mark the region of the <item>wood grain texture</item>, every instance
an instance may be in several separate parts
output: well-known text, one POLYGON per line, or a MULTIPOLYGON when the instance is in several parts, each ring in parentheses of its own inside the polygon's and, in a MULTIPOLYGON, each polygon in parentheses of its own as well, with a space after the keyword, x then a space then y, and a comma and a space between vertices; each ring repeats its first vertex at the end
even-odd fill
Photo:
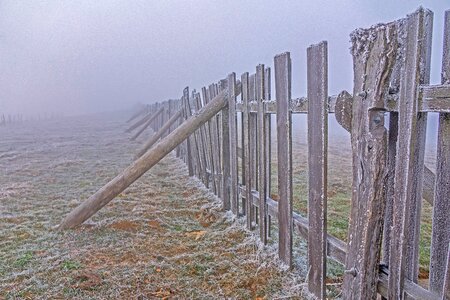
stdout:
POLYGON ((326 275, 326 247, 327 219, 326 215, 327 209, 327 157, 328 135, 328 77, 327 73, 328 69, 327 58, 327 42, 322 42, 307 48, 307 95, 309 100, 308 113, 308 160, 309 172, 308 217, 309 228, 308 237, 308 291, 314 295, 317 299, 326 299, 326 287, 325 283, 326 275))
POLYGON ((250 140, 251 129, 250 124, 251 122, 250 117, 250 113, 248 112, 249 96, 249 74, 246 72, 241 75, 242 89, 241 97, 243 106, 243 143, 244 157, 243 161, 245 172, 245 193, 240 193, 245 195, 245 203, 246 221, 247 229, 252 229, 253 214, 252 193, 252 186, 251 163, 251 159, 250 155, 251 151, 250 140))
MULTIPOLYGON (((255 113, 251 112, 249 114, 249 144, 250 150, 249 157, 250 167, 248 170, 251 176, 250 185, 250 190, 256 190, 258 186, 258 163, 257 140, 258 136, 257 131, 257 109, 255 113)), ((249 76, 248 86, 249 88, 249 101, 251 100, 255 103, 258 103, 255 101, 256 97, 256 73, 249 76)), ((257 224, 258 216, 257 208, 252 205, 250 213, 254 224, 257 224)), ((249 102, 249 106, 252 104, 249 102)))
MULTIPOLYGON (((450 194, 450 113, 439 113, 438 133, 436 175, 433 215, 432 234, 430 265, 430 290, 443 295, 443 299, 450 299, 450 287, 448 281, 450 281, 448 261, 448 256, 450 240, 450 202, 449 198, 450 194)), ((445 12, 444 43, 444 47, 442 65, 442 84, 450 84, 450 10, 445 12)), ((446 100, 450 103, 450 98, 446 100)))
POLYGON ((230 159, 230 175, 229 179, 230 199, 231 209, 233 214, 237 216, 239 212, 238 189, 238 166, 237 143, 237 128, 236 101, 236 77, 235 73, 231 73, 228 77, 228 107, 229 117, 228 115, 229 123, 229 137, 230 159))
MULTIPOLYGON (((208 182, 210 182, 214 194, 217 194, 217 187, 214 175, 215 173, 215 160, 213 151, 214 151, 212 135, 212 120, 207 120, 209 121, 205 124, 206 132, 206 146, 209 158, 210 164, 209 174, 209 178, 208 182)), ((203 87, 202 90, 202 94, 204 105, 207 105, 209 101, 209 93, 206 88, 207 87, 203 87)))
POLYGON ((396 33, 394 24, 387 24, 365 29, 359 29, 352 34, 352 47, 354 78, 354 96, 351 137, 353 160, 353 175, 351 212, 348 236, 348 251, 345 264, 345 271, 343 289, 343 298, 348 299, 376 299, 377 293, 378 268, 381 243, 382 220, 384 216, 387 145, 383 111, 384 103, 384 97, 388 91, 390 74, 395 57, 396 43, 395 45, 396 33))
POLYGON ((266 150, 266 135, 270 133, 266 133, 266 121, 263 101, 265 89, 264 86, 264 64, 259 64, 256 69, 256 99, 258 103, 257 125, 258 127, 257 132, 258 136, 257 141, 258 185, 258 191, 260 195, 259 216, 259 227, 260 239, 266 245, 268 241, 268 234, 267 230, 268 224, 268 218, 266 204, 267 193, 266 174, 267 170, 266 165, 267 165, 266 150))
MULTIPOLYGON (((418 114, 417 93, 420 80, 423 80, 428 72, 423 68, 427 66, 425 61, 427 53, 424 49, 427 45, 428 40, 425 35, 429 12, 423 9, 419 10, 408 16, 406 20, 401 22, 398 27, 404 27, 406 34, 399 35, 404 51, 404 61, 403 74, 400 79, 400 85, 398 105, 399 109, 398 134, 395 181, 394 186, 393 227, 391 235, 389 267, 389 298, 394 299, 404 298, 404 282, 405 276, 414 280, 416 269, 415 252, 417 251, 412 236, 416 230, 418 213, 417 209, 421 202, 416 199, 421 199, 421 188, 417 185, 422 182, 423 165, 416 165, 421 160, 424 129, 426 116, 418 114)), ((397 30, 402 32, 401 28, 397 30)))
MULTIPOLYGON (((186 139, 186 159, 188 167, 189 176, 194 176, 194 162, 192 142, 190 136, 186 139)), ((189 116, 190 109, 188 109, 189 93, 189 89, 187 86, 183 91, 183 95, 182 99, 183 119, 187 120, 189 116)))
MULTIPOLYGON (((221 150, 222 158, 222 172, 221 170, 222 175, 221 179, 222 193, 223 210, 231 210, 230 191, 230 167, 231 163, 230 154, 230 138, 229 115, 229 109, 230 97, 234 97, 234 91, 232 95, 228 94, 228 104, 221 112, 221 126, 222 130, 221 139, 222 152, 221 150)), ((230 92, 229 88, 227 92, 230 92)))
MULTIPOLYGON (((269 197, 272 193, 271 185, 272 181, 272 169, 271 165, 272 161, 272 149, 271 118, 271 114, 266 114, 265 103, 266 101, 270 101, 271 97, 271 67, 266 67, 264 71, 264 94, 263 101, 264 111, 265 137, 264 148, 265 146, 266 168, 266 193, 269 197)), ((271 217, 269 214, 267 217, 267 234, 270 238, 271 234, 271 217)))
POLYGON ((277 101, 277 113, 276 117, 277 121, 277 147, 278 179, 278 192, 280 199, 278 205, 278 212, 277 216, 279 225, 279 248, 278 250, 280 259, 291 268, 293 264, 292 250, 293 240, 293 224, 292 220, 293 216, 292 162, 292 120, 291 113, 289 109, 291 97, 291 63, 290 52, 282 53, 274 58, 275 78, 275 90, 277 101))

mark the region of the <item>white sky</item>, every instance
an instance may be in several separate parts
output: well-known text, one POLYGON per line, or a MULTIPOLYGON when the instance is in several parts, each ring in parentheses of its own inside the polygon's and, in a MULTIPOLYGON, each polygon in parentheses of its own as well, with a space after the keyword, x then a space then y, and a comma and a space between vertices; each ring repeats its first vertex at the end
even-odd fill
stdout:
POLYGON ((75 1, 30 1, 0 0, 0 112, 33 114, 49 112, 62 112, 72 114, 127 108, 138 102, 147 103, 180 97, 185 86, 198 89, 235 71, 238 77, 245 71, 254 72, 257 63, 273 66, 273 56, 289 50, 293 59, 293 97, 305 95, 306 75, 306 47, 322 40, 328 40, 329 66, 329 92, 334 95, 344 89, 352 90, 352 62, 349 50, 349 33, 358 27, 368 27, 376 23, 391 21, 405 16, 421 5, 434 11, 432 83, 439 83, 442 48, 443 11, 450 8, 450 2, 402 0, 394 1, 249 1, 237 0, 215 1, 176 1, 172 0, 146 1, 79 0, 75 1))

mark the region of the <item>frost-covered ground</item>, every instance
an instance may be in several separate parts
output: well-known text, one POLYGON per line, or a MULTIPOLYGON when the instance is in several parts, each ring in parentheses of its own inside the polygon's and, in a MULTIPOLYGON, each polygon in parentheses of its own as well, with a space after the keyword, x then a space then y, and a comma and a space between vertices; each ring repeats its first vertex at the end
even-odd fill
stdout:
POLYGON ((296 243, 298 253, 297 266, 294 272, 287 271, 277 259, 275 246, 262 247, 255 236, 246 230, 241 222, 220 211, 220 202, 197 181, 188 177, 185 165, 173 155, 167 157, 79 229, 59 232, 54 229, 66 214, 129 164, 145 136, 131 143, 124 131, 127 125, 124 121, 128 115, 105 114, 19 124, 0 128, 0 299, 112 299, 195 298, 206 299, 229 298, 250 299, 260 297, 269 298, 301 296, 304 285, 304 245, 296 243))
MULTIPOLYGON (((173 155, 168 156, 120 195, 79 229, 59 232, 54 229, 66 214, 127 166, 145 139, 151 135, 150 129, 134 143, 129 141, 130 134, 125 134, 127 114, 105 114, 26 123, 0 127, 0 299, 183 299, 187 298, 204 299, 234 298, 239 299, 298 299, 303 297, 304 279, 307 273, 305 243, 295 238, 295 269, 289 272, 276 258, 276 224, 273 225, 271 245, 263 247, 254 233, 245 230, 243 221, 234 219, 220 210, 220 202, 196 180, 187 176, 186 166, 173 155)), ((330 128, 328 187, 328 232, 342 239, 346 240, 351 193, 351 154, 348 134, 330 128)), ((307 164, 306 121, 298 118, 293 127, 294 209, 306 216, 308 171, 307 164)), ((421 248, 421 273, 426 279, 427 273, 431 227, 431 207, 425 203, 422 217, 421 248)), ((328 297, 334 298, 339 296, 342 268, 331 261, 328 265, 328 297)), ((276 199, 277 187, 276 147, 274 143, 272 167, 272 197, 276 199)), ((432 151, 426 155, 428 165, 432 170, 435 163, 432 151)))

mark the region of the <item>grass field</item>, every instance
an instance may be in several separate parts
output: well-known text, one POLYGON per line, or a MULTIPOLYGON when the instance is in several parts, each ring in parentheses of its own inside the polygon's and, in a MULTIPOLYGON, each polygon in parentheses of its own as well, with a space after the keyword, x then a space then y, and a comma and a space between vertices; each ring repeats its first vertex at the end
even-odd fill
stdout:
MULTIPOLYGON (((186 166, 171 154, 82 226, 75 230, 59 232, 54 229, 66 214, 129 164, 142 142, 150 133, 135 142, 130 142, 124 132, 126 115, 106 114, 22 124, 0 129, 0 299, 121 299, 198 298, 202 299, 235 298, 244 299, 288 297, 301 299, 306 273, 306 243, 296 237, 294 246, 295 270, 289 272, 277 258, 276 241, 276 226, 269 246, 265 247, 259 243, 256 234, 246 230, 242 219, 236 219, 220 210, 220 202, 196 180, 188 177, 186 166)), ((351 159, 348 136, 330 136, 328 202, 328 232, 346 241, 351 187, 351 159)), ((294 132, 294 209, 306 216, 307 210, 307 160, 306 133, 300 129, 294 132)), ((421 274, 427 277, 431 228, 431 206, 424 204, 420 254, 421 274)), ((328 297, 338 298, 342 268, 331 261, 328 265, 328 297)), ((276 194, 276 160, 272 160, 272 194, 276 194)))

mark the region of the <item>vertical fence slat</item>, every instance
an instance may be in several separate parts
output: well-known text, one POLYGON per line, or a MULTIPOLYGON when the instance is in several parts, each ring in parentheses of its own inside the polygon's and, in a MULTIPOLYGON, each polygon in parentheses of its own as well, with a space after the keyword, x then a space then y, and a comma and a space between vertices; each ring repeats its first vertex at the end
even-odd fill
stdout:
POLYGON ((417 263, 415 259, 417 250, 410 247, 417 247, 410 242, 416 228, 420 213, 417 209, 418 205, 416 200, 421 198, 421 186, 417 185, 423 173, 423 164, 419 166, 415 164, 420 161, 423 141, 425 115, 418 114, 417 101, 417 89, 424 72, 423 67, 427 66, 424 47, 428 47, 426 35, 426 23, 428 13, 421 9, 406 18, 406 32, 403 74, 400 79, 399 104, 399 118, 395 181, 393 226, 390 249, 389 272, 389 299, 401 299, 404 294, 404 276, 414 280, 414 275, 417 263))
MULTIPOLYGON (((257 152, 257 114, 249 111, 249 142, 250 150, 249 157, 250 167, 248 170, 251 176, 250 185, 250 190, 256 190, 258 185, 258 172, 257 163, 258 159, 257 152)), ((254 102, 256 99, 256 78, 255 73, 249 76, 248 86, 249 88, 249 101, 254 102)), ((252 199, 250 197, 252 222, 257 223, 258 211, 256 207, 252 204, 252 199)))
MULTIPOLYGON (((423 185, 424 163, 427 121, 427 112, 419 112, 417 115, 416 128, 413 133, 415 136, 413 140, 415 144, 411 145, 414 149, 413 163, 411 173, 412 174, 411 183, 412 190, 409 198, 410 206, 407 224, 408 229, 406 237, 406 251, 405 258, 406 262, 405 277, 416 283, 418 282, 419 268, 419 253, 420 227, 422 206, 423 194, 423 185)), ((419 57, 419 84, 429 84, 431 55, 431 45, 433 18, 433 14, 425 12, 422 20, 423 24, 420 34, 421 43, 419 57)))
POLYGON ((251 154, 250 137, 251 131, 250 127, 251 121, 249 110, 249 74, 246 72, 241 75, 242 92, 243 120, 242 126, 243 128, 243 145, 244 153, 243 162, 245 170, 244 174, 245 176, 245 201, 246 223, 248 229, 252 229, 253 213, 252 205, 251 182, 252 178, 251 171, 251 154))
MULTIPOLYGON (((221 118, 222 132, 221 136, 222 156, 222 192, 223 210, 231 210, 230 191, 230 166, 231 162, 230 157, 230 138, 229 115, 229 104, 221 111, 221 118)), ((228 103, 230 103, 230 98, 231 96, 228 92, 228 103)), ((223 86, 220 87, 223 88, 223 86)))
POLYGON ((238 215, 239 211, 238 192, 238 170, 237 166, 238 162, 237 155, 237 126, 236 103, 236 77, 235 73, 231 73, 228 77, 228 92, 229 126, 229 136, 230 158, 230 182, 229 186, 230 190, 230 195, 231 209, 234 214, 238 215))
MULTIPOLYGON (((271 127, 271 113, 266 113, 264 117, 265 119, 265 142, 266 164, 266 186, 267 191, 266 192, 268 197, 271 197, 272 193, 272 189, 271 185, 272 181, 271 178, 272 170, 271 166, 272 158, 271 160, 272 151, 271 138, 272 134, 271 127)), ((270 67, 266 67, 264 75, 264 100, 271 100, 271 71, 270 67)), ((267 232, 268 236, 271 236, 271 217, 269 214, 267 217, 267 232)))
MULTIPOLYGON (((188 167, 189 176, 194 176, 194 163, 192 157, 193 157, 191 151, 191 141, 189 137, 186 140, 186 156, 188 167)), ((186 120, 189 117, 188 112, 187 103, 189 100, 189 89, 187 86, 183 91, 182 106, 183 104, 183 114, 184 118, 182 119, 186 120)))
MULTIPOLYGON (((438 133, 436 175, 435 193, 434 197, 432 235, 430 265, 430 290, 441 294, 446 292, 449 300, 450 298, 450 287, 448 281, 450 281, 449 271, 447 266, 447 290, 443 287, 444 283, 446 260, 447 252, 450 251, 449 247, 450 239, 450 202, 449 198, 450 192, 450 113, 439 113, 438 133)), ((450 84, 450 9, 445 14, 444 41, 444 47, 442 63, 442 73, 441 84, 450 84)))
POLYGON ((351 213, 348 234, 348 246, 345 264, 343 291, 343 299, 376 299, 380 251, 381 243, 382 219, 384 215, 387 143, 384 122, 384 95, 388 91, 391 66, 395 60, 396 38, 395 24, 391 23, 364 30, 358 30, 352 34, 352 48, 354 75, 354 96, 351 135, 353 176, 351 213))
MULTIPOLYGON (((213 132, 212 131, 212 122, 213 121, 209 120, 208 121, 205 125, 206 139, 207 146, 207 150, 209 157, 210 164, 209 177, 209 181, 213 191, 216 195, 217 188, 215 178, 214 176, 215 172, 215 165, 214 156, 213 151, 214 153, 213 141, 211 137, 213 132)), ((209 94, 205 86, 202 89, 202 93, 203 101, 205 105, 209 102, 209 94)))
MULTIPOLYGON (((205 186, 208 187, 207 177, 207 161, 206 148, 205 150, 206 145, 204 135, 204 125, 202 125, 195 133, 196 141, 198 148, 199 157, 200 161, 199 161, 201 168, 200 172, 201 178, 202 181, 205 186)), ((199 93, 194 93, 193 98, 193 106, 194 104, 195 111, 199 111, 201 107, 200 101, 200 97, 199 93)))
POLYGON ((258 180, 259 202, 259 224, 260 238, 264 244, 267 244, 267 207, 266 203, 267 195, 266 173, 267 171, 266 166, 267 162, 266 157, 266 128, 265 124, 266 122, 264 104, 263 99, 264 101, 264 64, 259 64, 256 69, 256 98, 258 105, 257 121, 258 131, 257 129, 258 137, 257 151, 258 163, 258 180))
POLYGON ((308 108, 308 148, 309 182, 308 219, 309 224, 308 239, 308 289, 313 295, 319 299, 326 299, 326 287, 325 283, 326 275, 326 254, 327 222, 326 218, 327 204, 327 161, 328 121, 328 89, 327 66, 327 42, 322 42, 319 44, 311 46, 307 49, 307 86, 308 108))
MULTIPOLYGON (((219 134, 217 120, 217 115, 215 115, 211 120, 211 138, 213 150, 212 152, 214 163, 215 168, 215 172, 213 175, 213 180, 215 181, 216 189, 216 193, 220 198, 221 190, 220 192, 221 187, 219 175, 219 171, 221 170, 220 163, 220 147, 218 143, 219 139, 219 134)), ((212 83, 209 87, 209 99, 210 99, 214 98, 215 94, 215 87, 212 83)))
POLYGON ((291 65, 290 52, 282 53, 274 58, 275 78, 275 90, 277 102, 276 104, 277 110, 276 118, 277 120, 277 147, 278 179, 278 193, 279 197, 278 210, 279 234, 279 256, 281 260, 291 268, 292 266, 293 225, 292 216, 293 218, 292 187, 292 137, 291 130, 292 120, 290 108, 291 92, 291 65))

